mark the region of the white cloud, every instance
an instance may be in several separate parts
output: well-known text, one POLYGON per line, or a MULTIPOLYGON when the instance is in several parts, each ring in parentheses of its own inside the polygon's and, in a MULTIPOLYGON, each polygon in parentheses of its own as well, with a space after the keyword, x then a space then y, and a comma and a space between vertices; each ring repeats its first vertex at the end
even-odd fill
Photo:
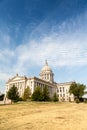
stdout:
POLYGON ((2 80, 7 81, 9 77, 10 79, 11 75, 8 73, 1 71, 0 72, 0 80, 2 80))
POLYGON ((24 45, 19 46, 17 50, 18 52, 18 60, 17 64, 20 66, 26 66, 25 63, 29 65, 31 63, 32 65, 36 64, 34 65, 39 65, 43 63, 45 59, 48 59, 52 66, 71 66, 86 65, 87 63, 87 48, 86 50, 87 46, 86 45, 84 46, 75 41, 75 39, 72 41, 70 41, 69 37, 65 42, 64 38, 62 41, 58 39, 57 40, 55 36, 55 41, 54 39, 48 40, 50 38, 41 39, 43 40, 38 43, 39 42, 32 42, 31 40, 31 43, 24 45))
POLYGON ((76 38, 72 36, 72 37, 68 35, 69 36, 68 39, 66 35, 66 37, 58 36, 58 37, 53 34, 47 37, 43 37, 43 39, 39 41, 31 41, 28 43, 17 46, 17 48, 13 51, 9 49, 10 50, 4 50, 4 52, 0 53, 2 56, 5 62, 4 66, 6 65, 6 68, 9 72, 14 73, 21 73, 22 71, 23 75, 25 72, 26 74, 30 67, 31 68, 37 66, 42 66, 45 60, 47 59, 50 65, 54 67, 58 67, 58 66, 62 67, 66 66, 68 67, 79 66, 83 66, 87 65, 87 47, 86 43, 87 39, 84 43, 85 44, 81 44, 81 37, 77 38, 76 38), (10 69, 9 67, 9 63, 11 67, 10 69), (5 64, 7 63, 7 65, 5 64))

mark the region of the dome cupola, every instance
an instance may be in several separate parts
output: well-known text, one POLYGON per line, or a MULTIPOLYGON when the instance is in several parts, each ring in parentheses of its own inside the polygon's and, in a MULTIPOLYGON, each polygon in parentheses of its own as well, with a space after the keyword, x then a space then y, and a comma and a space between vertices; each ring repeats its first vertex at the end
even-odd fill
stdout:
POLYGON ((46 81, 53 83, 54 79, 53 78, 54 75, 51 68, 48 66, 47 59, 43 68, 42 67, 40 74, 40 78, 46 81))

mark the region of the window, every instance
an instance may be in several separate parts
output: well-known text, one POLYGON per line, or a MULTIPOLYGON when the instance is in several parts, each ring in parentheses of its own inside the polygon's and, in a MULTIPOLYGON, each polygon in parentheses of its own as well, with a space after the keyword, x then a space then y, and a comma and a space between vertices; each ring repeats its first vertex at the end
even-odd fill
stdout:
POLYGON ((65 94, 63 94, 63 97, 65 97, 65 94))
POLYGON ((62 92, 61 86, 60 88, 60 92, 62 92))
POLYGON ((60 94, 60 97, 62 97, 62 94, 60 94))
POLYGON ((49 74, 47 74, 47 79, 49 79, 49 74))
POLYGON ((63 92, 65 92, 64 86, 63 88, 63 92))
POLYGON ((57 92, 59 92, 59 89, 57 89, 57 92))

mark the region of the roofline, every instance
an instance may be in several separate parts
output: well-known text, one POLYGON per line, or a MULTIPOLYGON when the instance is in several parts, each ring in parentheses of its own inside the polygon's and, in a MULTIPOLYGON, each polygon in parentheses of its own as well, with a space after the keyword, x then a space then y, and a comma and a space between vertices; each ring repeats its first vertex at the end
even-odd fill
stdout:
POLYGON ((57 83, 59 85, 67 84, 71 84, 75 82, 76 81, 71 81, 69 82, 57 83))
POLYGON ((46 83, 52 85, 56 86, 55 85, 55 82, 51 83, 44 80, 36 77, 35 76, 33 77, 27 78, 31 80, 31 79, 35 79, 46 83))

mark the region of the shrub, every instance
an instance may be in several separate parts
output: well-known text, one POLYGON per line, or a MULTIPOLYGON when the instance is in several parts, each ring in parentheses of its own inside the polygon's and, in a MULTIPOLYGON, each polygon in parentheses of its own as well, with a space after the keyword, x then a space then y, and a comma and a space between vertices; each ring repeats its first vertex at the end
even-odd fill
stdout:
POLYGON ((80 103, 80 100, 77 98, 75 101, 76 103, 80 103))
POLYGON ((7 93, 7 98, 11 100, 12 102, 16 102, 19 101, 19 95, 17 87, 16 88, 14 84, 13 87, 11 87, 7 93))
POLYGON ((23 98, 21 97, 20 96, 18 101, 23 101, 23 98))
POLYGON ((4 94, 1 94, 0 96, 0 100, 1 102, 4 98, 4 94))
POLYGON ((25 101, 29 100, 31 95, 31 91, 29 87, 28 87, 26 88, 25 88, 24 92, 23 97, 22 97, 24 101, 25 101))
POLYGON ((47 86, 44 86, 42 94, 43 96, 43 101, 50 101, 49 92, 47 86))
POLYGON ((87 103, 87 99, 83 101, 85 102, 83 103, 87 103))
POLYGON ((34 92, 31 97, 32 100, 35 101, 42 101, 43 99, 43 97, 42 92, 40 87, 36 87, 35 91, 34 92))
POLYGON ((56 93, 54 93, 53 97, 53 101, 56 102, 58 101, 58 97, 56 93))

